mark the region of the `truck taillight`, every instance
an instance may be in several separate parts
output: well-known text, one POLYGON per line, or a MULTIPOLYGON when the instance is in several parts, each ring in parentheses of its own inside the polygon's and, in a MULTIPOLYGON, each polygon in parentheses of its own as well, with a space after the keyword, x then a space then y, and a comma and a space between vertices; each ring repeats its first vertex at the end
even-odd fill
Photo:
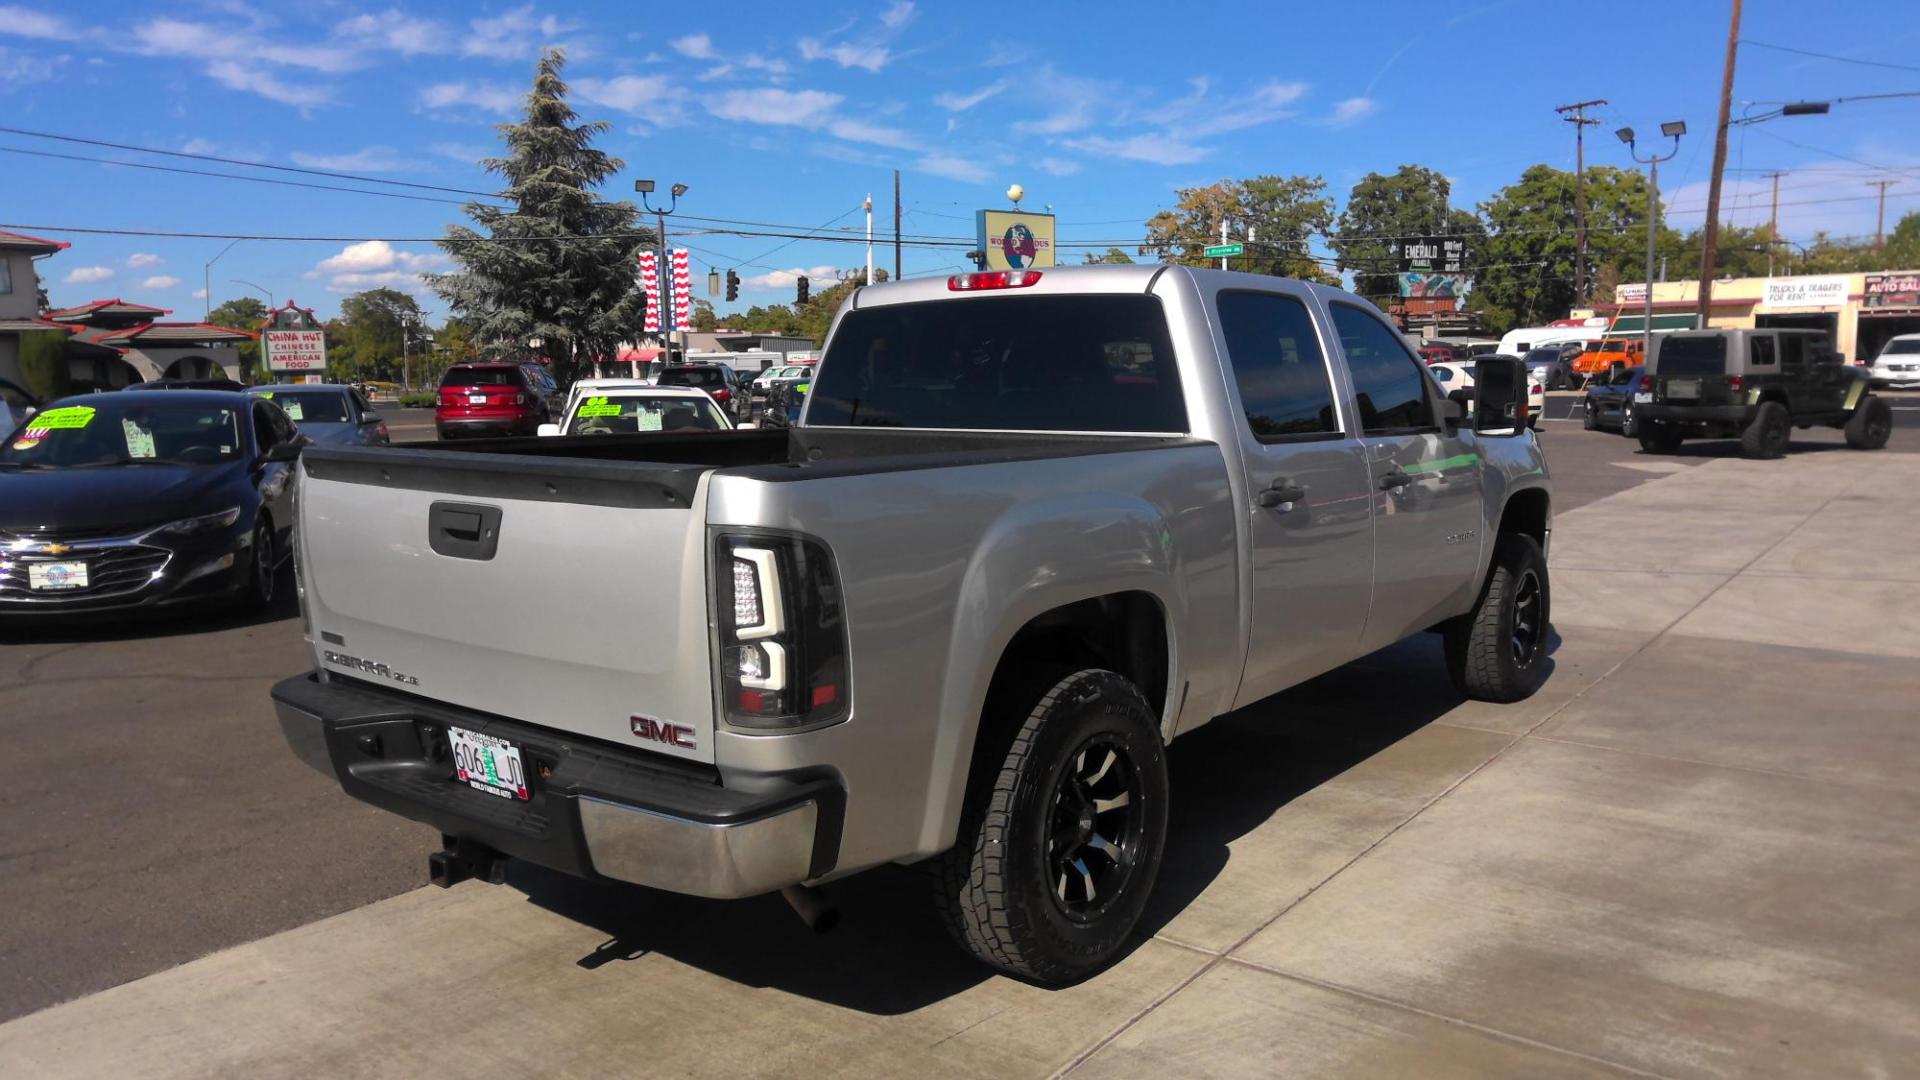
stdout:
POLYGON ((1727 377, 1728 389, 1732 392, 1737 393, 1743 390, 1744 382, 1742 375, 1731 375, 1727 377))
POLYGON ((717 403, 725 403, 730 400, 730 391, 723 389, 717 389, 711 392, 717 403))
POLYGON ((726 721, 734 727, 767 730, 787 730, 839 721, 848 714, 847 645, 838 578, 830 553, 816 541, 791 535, 759 532, 719 534, 715 546, 716 621, 718 625, 719 677, 726 721))
POLYGON ((1038 283, 1042 276, 1041 272, 1036 270, 1013 270, 962 274, 950 276, 948 284, 949 291, 978 291, 1027 287, 1038 283))

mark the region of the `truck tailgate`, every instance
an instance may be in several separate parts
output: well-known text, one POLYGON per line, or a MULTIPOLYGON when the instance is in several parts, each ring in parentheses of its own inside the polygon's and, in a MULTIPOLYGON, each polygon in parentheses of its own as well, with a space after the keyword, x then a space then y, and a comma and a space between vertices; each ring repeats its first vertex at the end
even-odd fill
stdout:
POLYGON ((299 504, 301 558, 314 646, 324 668, 457 705, 580 735, 710 763, 713 759, 713 712, 703 499, 707 470, 701 467, 417 450, 310 450, 303 460, 299 504), (689 733, 662 742, 661 730, 689 733))

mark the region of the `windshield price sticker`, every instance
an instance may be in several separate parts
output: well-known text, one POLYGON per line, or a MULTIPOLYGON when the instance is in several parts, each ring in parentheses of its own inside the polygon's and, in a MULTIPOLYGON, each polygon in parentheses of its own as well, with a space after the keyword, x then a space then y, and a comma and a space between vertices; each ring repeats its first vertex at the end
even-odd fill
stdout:
POLYGON ((303 411, 300 403, 291 399, 281 403, 284 412, 289 419, 296 421, 303 419, 303 411))
POLYGON ((142 428, 132 420, 123 418, 121 423, 129 457, 135 459, 150 459, 157 456, 153 434, 142 428))
POLYGON ((72 406, 47 410, 33 417, 29 426, 29 431, 44 431, 60 429, 79 429, 88 426, 93 418, 96 409, 89 406, 72 406))
POLYGON ((579 408, 577 413, 578 417, 610 417, 619 416, 621 412, 621 406, 617 403, 609 403, 607 397, 590 397, 579 408))

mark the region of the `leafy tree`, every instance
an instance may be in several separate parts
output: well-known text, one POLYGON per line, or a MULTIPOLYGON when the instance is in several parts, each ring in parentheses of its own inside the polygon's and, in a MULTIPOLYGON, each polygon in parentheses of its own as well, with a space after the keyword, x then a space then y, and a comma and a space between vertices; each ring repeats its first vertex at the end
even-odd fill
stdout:
POLYGON ((611 128, 603 121, 580 123, 567 101, 563 51, 549 48, 540 58, 522 122, 499 127, 508 154, 481 163, 506 179, 505 207, 474 201, 464 211, 478 227, 450 226, 440 245, 462 269, 429 278, 433 287, 458 313, 473 320, 473 331, 489 351, 536 350, 551 362, 555 376, 564 386, 587 356, 611 355, 621 340, 636 337, 644 323, 644 306, 633 269, 636 250, 652 241, 652 232, 637 225, 637 208, 628 201, 607 202, 595 190, 625 166, 591 144, 611 128))
MULTIPOLYGON (((216 307, 209 313, 207 321, 214 325, 256 333, 268 317, 267 305, 257 297, 248 296, 229 300, 216 307)), ((261 370, 260 343, 256 340, 242 343, 239 350, 244 381, 251 383, 265 380, 266 373, 261 370)))
POLYGON ((1413 238, 1456 236, 1466 240, 1470 260, 1482 234, 1481 224, 1471 212, 1450 207, 1450 183, 1442 173, 1416 165, 1402 165, 1391 177, 1371 172, 1352 188, 1346 206, 1339 215, 1331 245, 1338 257, 1338 269, 1354 274, 1354 291, 1384 306, 1399 293, 1399 262, 1394 245, 1413 238))
MULTIPOLYGON (((1211 266, 1214 261, 1201 254, 1204 247, 1218 242, 1221 221, 1231 222, 1233 233, 1244 237, 1250 228, 1257 239, 1234 265, 1252 272, 1320 281, 1333 281, 1309 255, 1311 238, 1326 231, 1333 221, 1333 204, 1320 177, 1263 175, 1240 181, 1226 180, 1204 187, 1178 190, 1175 209, 1160 212, 1146 222, 1148 237, 1138 250, 1166 262, 1192 266, 1211 266)), ((1099 261, 1111 261, 1116 248, 1099 261)))
MULTIPOLYGON (((1469 309, 1482 312, 1492 326, 1533 325, 1565 316, 1575 304, 1574 271, 1576 251, 1573 174, 1538 164, 1480 206, 1486 237, 1469 245, 1469 267, 1475 282, 1469 309)), ((1639 280, 1643 275, 1647 189, 1641 174, 1609 167, 1589 168, 1586 179, 1589 261, 1599 281, 1639 280)))
POLYGON ((1084 260, 1086 264, 1132 264, 1135 260, 1119 247, 1109 247, 1104 254, 1087 254, 1084 260))
POLYGON ((710 332, 715 329, 717 322, 714 306, 711 302, 703 298, 694 298, 693 302, 692 325, 692 330, 699 332, 710 332))
POLYGON ((1904 215, 1888 235, 1883 255, 1885 269, 1903 270, 1920 268, 1920 211, 1913 211, 1904 215))

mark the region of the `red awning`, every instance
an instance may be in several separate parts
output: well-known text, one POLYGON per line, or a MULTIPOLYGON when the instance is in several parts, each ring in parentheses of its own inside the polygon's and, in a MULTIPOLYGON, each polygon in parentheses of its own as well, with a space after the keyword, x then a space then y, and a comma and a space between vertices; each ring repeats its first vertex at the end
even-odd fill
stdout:
POLYGON ((619 362, 648 362, 662 355, 665 350, 661 348, 645 347, 630 347, 618 349, 615 359, 619 362))

